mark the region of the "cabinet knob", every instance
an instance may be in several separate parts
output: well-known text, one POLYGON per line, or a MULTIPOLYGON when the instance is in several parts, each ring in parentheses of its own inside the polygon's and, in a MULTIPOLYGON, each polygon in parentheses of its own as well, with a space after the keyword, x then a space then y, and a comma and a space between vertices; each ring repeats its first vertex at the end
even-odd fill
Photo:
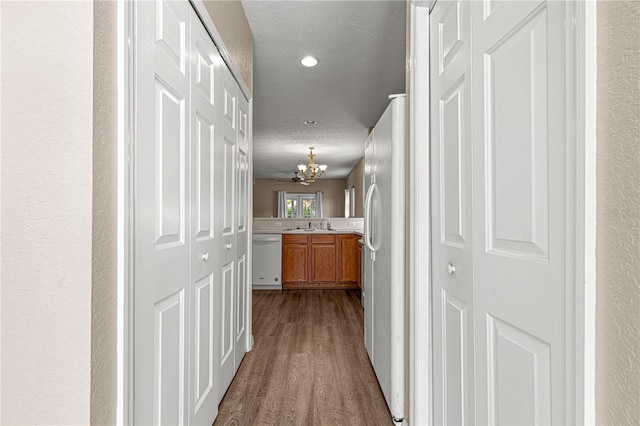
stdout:
POLYGON ((209 258, 209 254, 208 252, 201 254, 201 257, 203 261, 207 261, 209 258))
POLYGON ((227 245, 225 246, 227 250, 231 250, 233 245, 231 244, 233 243, 227 243, 229 244, 225 244, 227 245))
POLYGON ((447 268, 447 270, 448 274, 453 275, 455 273, 456 269, 456 268, 452 263, 448 263, 447 268))

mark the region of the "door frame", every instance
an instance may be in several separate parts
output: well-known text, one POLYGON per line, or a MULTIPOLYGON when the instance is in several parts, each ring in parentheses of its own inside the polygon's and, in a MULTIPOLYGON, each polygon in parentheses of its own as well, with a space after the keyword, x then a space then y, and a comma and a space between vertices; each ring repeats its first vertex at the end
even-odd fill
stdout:
MULTIPOLYGON (((596 186, 595 175, 596 153, 596 1, 567 2, 567 13, 571 18, 567 25, 573 36, 567 38, 567 72, 571 78, 568 100, 568 119, 572 125, 568 130, 568 187, 575 195, 567 200, 567 224, 574 225, 567 228, 567 238, 573 239, 575 251, 567 253, 567 302, 573 315, 566 323, 574 326, 566 344, 567 352, 576 360, 575 365, 566 365, 574 371, 575 382, 567 384, 567 411, 576 423, 595 424, 595 284, 596 186)), ((433 425, 432 337, 431 302, 431 264, 430 143, 429 113, 429 14, 437 0, 411 0, 409 23, 410 44, 409 55, 410 84, 409 99, 409 200, 407 207, 409 214, 408 242, 409 246, 409 316, 409 369, 408 373, 409 397, 408 424, 433 425)))
MULTIPOLYGON (((133 257, 134 215, 134 189, 133 150, 136 120, 135 80, 136 76, 135 61, 135 0, 117 0, 117 79, 118 95, 117 118, 118 124, 117 139, 117 253, 116 372, 116 425, 133 425, 133 370, 134 366, 133 349, 133 307, 134 261, 133 257)), ((253 101, 252 94, 233 60, 231 55, 207 10, 202 0, 184 0, 189 2, 203 23, 213 42, 237 83, 242 93, 248 100, 250 123, 253 116, 253 101)), ((246 276, 247 286, 246 319, 247 329, 246 338, 247 352, 253 347, 252 318, 251 268, 247 266, 246 276)), ((252 265, 252 251, 251 238, 253 231, 253 222, 247 219, 247 265, 252 265)), ((252 182, 253 170, 253 149, 248 152, 248 182, 252 182)), ((249 189, 247 208, 249 213, 253 211, 253 191, 249 189)), ((248 136, 251 142, 253 135, 253 129, 250 125, 248 136)))

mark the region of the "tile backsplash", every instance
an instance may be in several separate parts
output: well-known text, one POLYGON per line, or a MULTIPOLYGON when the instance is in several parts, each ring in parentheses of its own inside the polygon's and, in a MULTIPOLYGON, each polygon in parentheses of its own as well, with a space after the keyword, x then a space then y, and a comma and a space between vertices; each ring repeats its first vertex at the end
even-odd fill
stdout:
POLYGON ((324 218, 320 219, 316 218, 302 219, 276 218, 253 218, 253 231, 277 231, 286 229, 307 228, 311 221, 311 228, 328 229, 329 222, 333 230, 362 231, 363 227, 363 218, 324 218))

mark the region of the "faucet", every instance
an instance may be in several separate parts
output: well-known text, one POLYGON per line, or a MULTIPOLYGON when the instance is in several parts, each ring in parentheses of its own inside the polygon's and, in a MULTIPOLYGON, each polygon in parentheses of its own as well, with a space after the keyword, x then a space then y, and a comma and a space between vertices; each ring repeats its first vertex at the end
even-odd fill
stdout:
POLYGON ((308 229, 311 229, 311 222, 312 224, 311 220, 309 223, 308 221, 308 229))

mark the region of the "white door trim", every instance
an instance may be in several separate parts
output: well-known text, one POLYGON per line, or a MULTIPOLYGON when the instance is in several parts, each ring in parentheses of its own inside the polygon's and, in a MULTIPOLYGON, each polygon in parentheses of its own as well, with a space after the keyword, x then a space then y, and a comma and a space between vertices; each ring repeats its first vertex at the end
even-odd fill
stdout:
POLYGON ((576 273, 576 324, 583 327, 583 334, 578 333, 574 348, 578 356, 576 392, 578 397, 575 409, 577 423, 591 425, 596 423, 595 391, 596 311, 596 130, 597 86, 596 82, 597 68, 597 1, 576 2, 576 58, 578 78, 576 82, 576 105, 579 110, 577 116, 577 141, 583 140, 584 144, 579 144, 576 164, 578 179, 578 219, 576 224, 579 246, 582 250, 582 256, 578 256, 575 267, 576 273))
POLYGON ((409 325, 409 407, 407 419, 409 424, 422 425, 433 424, 431 329, 431 243, 430 228, 431 224, 430 193, 429 98, 429 3, 417 4, 412 2, 410 6, 410 49, 411 91, 409 97, 410 106, 409 187, 409 257, 409 325), (425 72, 427 77, 421 78, 425 72))
MULTIPOLYGON (((596 5, 594 1, 574 2, 573 18, 566 26, 575 35, 569 38, 568 59, 574 68, 569 70, 575 75, 570 117, 573 121, 573 144, 569 144, 569 158, 574 160, 569 166, 576 196, 569 201, 568 222, 574 224, 573 228, 568 227, 567 231, 575 240, 576 251, 568 254, 573 263, 568 276, 573 284, 568 290, 569 302, 574 305, 574 317, 566 320, 575 327, 575 339, 567 343, 567 348, 575 357, 576 365, 567 367, 575 369, 576 383, 567 383, 575 398, 566 405, 574 409, 573 415, 577 423, 595 424, 595 272, 596 190, 595 173, 596 151, 596 5)), ((424 117, 429 117, 429 11, 434 2, 412 0, 410 8, 410 135, 409 148, 410 152, 409 247, 409 317, 410 343, 408 424, 422 425, 433 424, 433 389, 431 369, 432 358, 431 319, 431 292, 430 177, 429 121, 424 117)))
MULTIPOLYGON (((117 327, 116 359, 117 365, 116 376, 116 425, 133 425, 133 325, 131 320, 133 316, 133 270, 132 266, 133 244, 133 162, 131 162, 134 130, 136 125, 135 83, 135 29, 134 0, 117 0, 117 68, 118 90, 118 130, 117 153, 118 160, 117 205, 117 327)), ((216 28, 202 0, 188 0, 200 18, 244 95, 249 101, 249 115, 253 116, 253 103, 252 94, 234 62, 220 34, 216 28)), ((253 346, 251 300, 251 269, 247 269, 247 351, 253 346)), ((248 220, 248 231, 247 264, 251 265, 251 250, 252 220, 248 220)), ((252 182, 252 150, 250 150, 248 182, 252 182)), ((247 210, 252 211, 253 198, 250 194, 247 210)), ((252 127, 248 136, 252 139, 252 127)))

